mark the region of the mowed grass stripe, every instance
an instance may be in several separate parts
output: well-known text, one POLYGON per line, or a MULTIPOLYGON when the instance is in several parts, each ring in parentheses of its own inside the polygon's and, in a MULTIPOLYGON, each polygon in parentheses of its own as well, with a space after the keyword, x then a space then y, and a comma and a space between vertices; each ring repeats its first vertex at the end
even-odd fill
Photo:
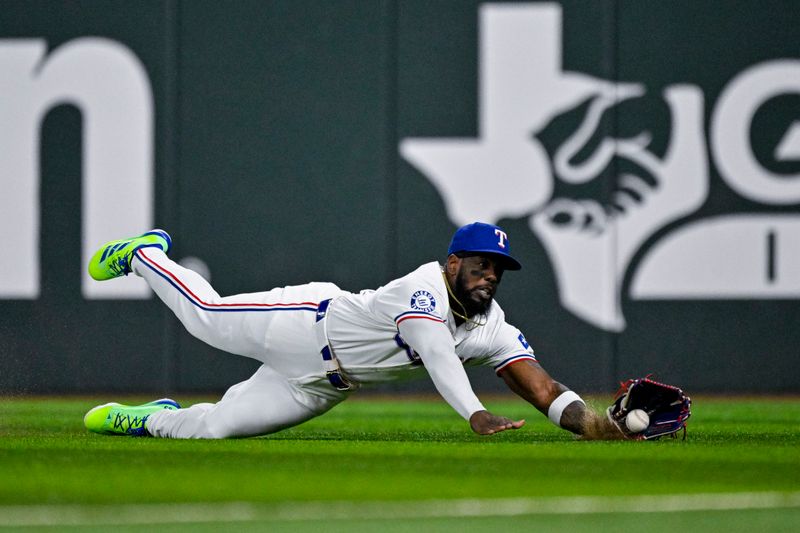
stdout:
POLYGON ((141 525, 184 523, 219 523, 261 521, 287 522, 291 521, 449 518, 534 515, 546 514, 567 515, 578 514, 643 513, 800 508, 800 493, 761 492, 756 493, 684 494, 638 496, 476 499, 375 502, 290 502, 279 504, 262 504, 242 502, 173 504, 100 505, 46 505, 0 506, 0 526, 70 526, 116 524, 141 525))
MULTIPOLYGON (((205 521, 224 529, 224 522, 252 529, 261 521, 294 531, 342 516, 351 518, 333 521, 341 531, 355 522, 389 533, 400 525, 484 522, 489 527, 497 515, 461 514, 451 518, 448 512, 501 513, 525 530, 533 521, 632 521, 637 515, 628 502, 639 501, 650 522, 674 521, 699 504, 692 519, 726 520, 726 525, 757 524, 749 530, 765 531, 757 522, 748 522, 744 515, 792 524, 786 531, 795 531, 800 512, 793 502, 800 488, 800 402, 795 398, 762 399, 696 398, 687 440, 602 443, 576 441, 519 400, 497 398, 486 403, 491 410, 529 420, 524 429, 488 437, 473 435, 464 421, 441 400, 392 399, 357 397, 310 423, 261 439, 216 441, 116 438, 91 434, 82 427, 83 412, 97 403, 125 398, 16 398, 0 401, 0 525, 16 510, 28 517, 79 518, 76 530, 123 525, 129 520, 162 523, 175 508, 185 522, 166 522, 158 530, 173 531, 205 521), (741 504, 752 510, 714 511, 712 504, 728 509, 741 504), (716 497, 733 494, 734 500, 704 500, 706 494, 716 497), (647 493, 655 502, 630 499, 647 493), (545 505, 566 505, 565 512, 545 505), (662 504, 671 509, 656 515, 662 504), (625 509, 614 512, 615 501, 625 509)), ((58 522, 58 531, 67 530, 70 522, 58 522)), ((134 398, 132 404, 153 398, 134 398)))

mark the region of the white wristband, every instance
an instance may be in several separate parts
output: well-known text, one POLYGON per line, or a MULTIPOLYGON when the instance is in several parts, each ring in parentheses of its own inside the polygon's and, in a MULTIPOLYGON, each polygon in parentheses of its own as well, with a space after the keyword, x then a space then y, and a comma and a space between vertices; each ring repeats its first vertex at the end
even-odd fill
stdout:
POLYGON ((556 425, 560 427, 561 418, 564 410, 567 406, 577 401, 585 405, 585 402, 581 399, 579 395, 572 391, 568 390, 559 395, 550 405, 548 409, 548 418, 556 425))

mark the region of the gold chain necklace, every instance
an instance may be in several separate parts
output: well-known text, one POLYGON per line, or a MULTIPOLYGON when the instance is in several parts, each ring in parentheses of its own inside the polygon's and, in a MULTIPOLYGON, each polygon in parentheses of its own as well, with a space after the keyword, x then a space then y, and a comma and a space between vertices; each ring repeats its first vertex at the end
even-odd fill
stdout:
POLYGON ((448 282, 445 272, 442 270, 442 274, 445 285, 450 296, 461 308, 464 314, 459 313, 451 307, 451 310, 455 316, 465 321, 465 330, 470 331, 478 327, 484 326, 488 321, 486 315, 481 314, 481 320, 477 321, 465 315, 467 312, 465 307, 461 301, 454 294, 448 282))

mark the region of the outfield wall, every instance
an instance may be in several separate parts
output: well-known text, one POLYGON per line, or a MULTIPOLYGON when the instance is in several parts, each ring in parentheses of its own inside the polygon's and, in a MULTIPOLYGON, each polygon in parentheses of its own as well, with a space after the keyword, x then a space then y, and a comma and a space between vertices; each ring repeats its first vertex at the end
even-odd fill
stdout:
MULTIPOLYGON (((88 281, 84 265, 98 243, 156 226, 168 229, 175 239, 174 255, 206 273, 222 295, 314 280, 333 281, 347 289, 373 288, 430 260, 443 258, 452 230, 475 218, 501 224, 525 270, 505 276, 498 299, 552 374, 579 391, 609 391, 621 379, 650 372, 697 392, 800 392, 800 303, 800 12, 792 1, 585 1, 507 3, 405 0, 323 2, 318 0, 143 2, 4 0, 0 28, 0 231, 6 249, 0 261, 0 392, 215 391, 250 375, 256 363, 222 354, 189 337, 137 279, 100 284, 88 281)), ((483 369, 471 372, 477 390, 502 390, 502 381, 483 369)), ((431 391, 428 382, 392 387, 431 391)))

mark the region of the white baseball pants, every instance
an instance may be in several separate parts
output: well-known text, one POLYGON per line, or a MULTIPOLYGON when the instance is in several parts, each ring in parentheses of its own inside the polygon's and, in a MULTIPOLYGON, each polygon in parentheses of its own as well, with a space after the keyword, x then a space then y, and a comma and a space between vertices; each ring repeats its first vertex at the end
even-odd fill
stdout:
POLYGON ((217 404, 205 403, 174 411, 164 410, 149 416, 146 428, 153 436, 175 438, 212 438, 243 437, 267 434, 296 425, 325 412, 347 397, 347 393, 334 389, 326 379, 322 360, 313 330, 318 302, 344 293, 335 285, 328 282, 278 288, 264 292, 222 297, 200 275, 177 264, 158 248, 149 247, 138 249, 132 262, 132 271, 145 279, 157 295, 174 313, 191 334, 212 346, 230 353, 254 358, 264 363, 251 378, 230 388, 217 404))

